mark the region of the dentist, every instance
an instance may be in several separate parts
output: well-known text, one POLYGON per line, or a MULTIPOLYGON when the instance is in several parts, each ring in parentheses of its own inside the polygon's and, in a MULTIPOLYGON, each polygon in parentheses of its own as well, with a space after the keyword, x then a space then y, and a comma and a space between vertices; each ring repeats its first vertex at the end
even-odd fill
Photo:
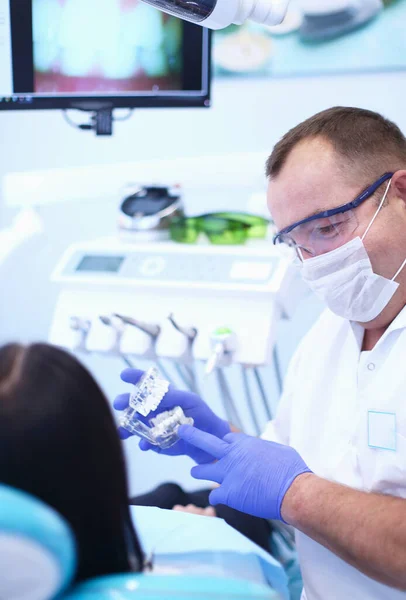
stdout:
MULTIPOLYGON (((210 495, 212 505, 223 504, 258 517, 282 520, 294 526, 304 583, 303 600, 406 600, 406 164, 406 139, 398 127, 377 113, 359 109, 337 107, 319 113, 289 131, 275 147, 266 164, 269 207, 279 232, 274 242, 288 244, 296 250, 303 278, 328 307, 300 344, 290 365, 276 418, 268 426, 260 440, 234 431, 231 425, 216 416, 198 396, 171 389, 160 407, 165 410, 179 404, 196 425, 180 428, 181 441, 166 453, 188 455, 198 463, 192 470, 193 477, 220 484, 210 495)), ((122 380, 133 383, 139 379, 140 371, 126 370, 122 380)), ((128 405, 128 394, 116 399, 117 410, 128 405)), ((144 441, 139 442, 142 450, 153 449, 144 441)))

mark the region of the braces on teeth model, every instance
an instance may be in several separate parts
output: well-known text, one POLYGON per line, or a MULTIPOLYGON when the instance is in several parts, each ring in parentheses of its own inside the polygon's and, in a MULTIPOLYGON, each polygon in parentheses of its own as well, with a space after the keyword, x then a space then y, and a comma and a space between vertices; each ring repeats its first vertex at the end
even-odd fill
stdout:
POLYGON ((140 415, 144 417, 157 410, 169 388, 169 384, 160 374, 156 368, 152 366, 143 376, 135 386, 130 396, 129 406, 124 412, 120 420, 120 426, 129 432, 145 439, 150 443, 163 449, 173 446, 178 440, 177 431, 181 425, 194 425, 193 419, 185 416, 181 407, 176 407, 172 410, 163 412, 150 419, 148 426, 140 419, 140 415))

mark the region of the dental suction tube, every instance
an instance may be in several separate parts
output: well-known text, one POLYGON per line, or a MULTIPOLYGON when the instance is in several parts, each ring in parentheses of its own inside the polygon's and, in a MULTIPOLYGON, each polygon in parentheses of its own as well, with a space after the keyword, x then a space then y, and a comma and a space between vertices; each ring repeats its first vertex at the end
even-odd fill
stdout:
POLYGON ((211 29, 222 29, 232 24, 240 25, 249 20, 262 24, 271 26, 279 24, 283 21, 290 0, 142 0, 164 12, 211 29))

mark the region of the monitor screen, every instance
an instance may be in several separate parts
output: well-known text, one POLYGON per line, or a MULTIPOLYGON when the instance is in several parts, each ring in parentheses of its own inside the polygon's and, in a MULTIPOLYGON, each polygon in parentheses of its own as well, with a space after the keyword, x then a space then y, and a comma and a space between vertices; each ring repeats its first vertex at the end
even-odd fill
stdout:
POLYGON ((210 36, 207 30, 165 14, 139 0, 0 0, 0 109, 55 108, 79 108, 96 109, 101 107, 194 106, 208 106, 210 91, 210 36))

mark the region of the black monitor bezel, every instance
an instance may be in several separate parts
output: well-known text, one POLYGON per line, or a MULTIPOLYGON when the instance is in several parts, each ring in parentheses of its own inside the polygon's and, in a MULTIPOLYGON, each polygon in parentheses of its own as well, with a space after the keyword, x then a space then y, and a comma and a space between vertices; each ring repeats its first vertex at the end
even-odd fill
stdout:
POLYGON ((26 66, 28 47, 22 52, 18 49, 14 28, 18 27, 19 35, 25 35, 27 39, 31 40, 31 58, 33 62, 32 51, 32 0, 10 0, 10 13, 12 32, 12 44, 14 88, 13 96, 23 97, 31 94, 31 102, 0 101, 0 110, 5 110, 78 109, 88 111, 119 108, 171 108, 194 107, 209 107, 211 95, 211 44, 212 38, 210 30, 188 22, 182 21, 184 39, 183 50, 184 69, 193 76, 193 89, 176 92, 145 93, 130 95, 125 94, 116 96, 109 95, 103 96, 51 96, 41 97, 27 91, 19 90, 15 78, 26 66))

